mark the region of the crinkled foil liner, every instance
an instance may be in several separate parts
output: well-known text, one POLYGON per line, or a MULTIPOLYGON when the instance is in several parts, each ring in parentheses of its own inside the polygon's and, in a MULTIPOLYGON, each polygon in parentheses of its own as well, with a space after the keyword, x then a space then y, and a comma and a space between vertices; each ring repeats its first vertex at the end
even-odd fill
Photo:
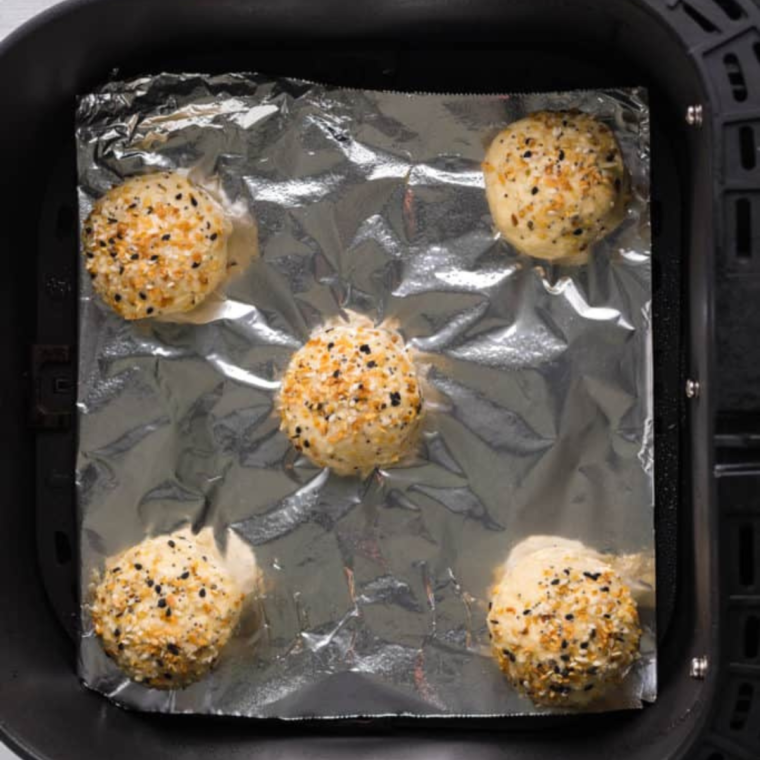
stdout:
MULTIPOLYGON (((212 675, 187 690, 167 693, 132 684, 105 658, 83 606, 80 673, 85 684, 131 709, 289 718, 385 715, 499 716, 550 712, 516 696, 489 654, 485 614, 493 573, 518 541, 537 532, 579 539, 601 551, 654 555, 648 107, 643 89, 493 96, 423 95, 347 90, 248 74, 214 76, 165 74, 107 85, 79 102, 77 134, 82 220, 96 197, 130 174, 178 167, 219 183, 229 203, 246 205, 258 226, 260 256, 229 284, 212 316, 195 325, 153 321, 125 322, 98 301, 86 276, 81 278, 78 486, 83 592, 105 557, 147 537, 185 525, 212 526, 221 542, 231 529, 254 549, 264 576, 263 629, 237 637, 212 675), (427 382, 437 397, 419 453, 408 465, 378 473, 366 482, 332 476, 295 456, 272 411, 278 380, 292 354, 316 326, 347 309, 395 322, 429 366, 427 382), (493 232, 480 167, 488 141, 505 125, 537 109, 581 108, 613 127, 633 179, 634 195, 623 226, 596 247, 589 266, 568 270, 521 257, 493 232)), ((646 629, 641 660, 619 691, 593 709, 633 708, 656 695, 654 610, 640 608, 646 629)))

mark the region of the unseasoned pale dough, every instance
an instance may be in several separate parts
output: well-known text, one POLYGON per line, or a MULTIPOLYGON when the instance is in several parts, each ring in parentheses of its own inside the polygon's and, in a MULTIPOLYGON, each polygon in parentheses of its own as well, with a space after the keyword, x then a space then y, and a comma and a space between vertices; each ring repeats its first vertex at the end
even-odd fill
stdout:
POLYGON ((164 172, 133 177, 110 190, 96 202, 84 225, 83 242, 86 267, 94 288, 106 303, 124 318, 130 320, 186 312, 200 303, 220 284, 227 271, 227 241, 232 228, 220 205, 201 188, 177 173, 164 172))
POLYGON ((541 111, 515 122, 497 135, 488 151, 483 165, 487 197, 495 226, 506 240, 519 251, 533 257, 573 264, 584 263, 595 243, 616 228, 624 218, 628 194, 628 181, 621 151, 610 128, 586 113, 575 111, 541 111))

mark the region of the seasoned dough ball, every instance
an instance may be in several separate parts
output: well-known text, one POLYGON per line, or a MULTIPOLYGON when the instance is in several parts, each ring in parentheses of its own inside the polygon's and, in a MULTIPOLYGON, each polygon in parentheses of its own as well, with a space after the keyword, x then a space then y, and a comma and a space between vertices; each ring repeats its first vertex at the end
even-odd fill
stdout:
POLYGON ((493 140, 483 165, 487 198, 495 225, 504 238, 522 253, 538 258, 576 264, 585 263, 593 244, 615 229, 624 218, 628 194, 628 181, 621 151, 610 128, 587 114, 577 111, 541 111, 533 114, 510 125, 493 140))
POLYGON ((107 304, 123 317, 130 320, 189 311, 217 287, 225 275, 227 264, 227 242, 231 227, 221 207, 201 188, 179 174, 164 172, 133 177, 109 191, 96 202, 84 225, 83 243, 87 269, 95 289, 107 304))
POLYGON ((575 708, 582 707, 604 695, 622 681, 638 656, 641 633, 637 608, 629 588, 614 569, 600 555, 576 542, 569 542, 563 546, 561 540, 556 546, 520 553, 514 562, 510 557, 503 575, 494 587, 489 607, 488 624, 494 653, 502 670, 515 688, 538 705, 575 708))
POLYGON ((107 655, 133 680, 157 689, 183 688, 202 678, 214 665, 238 623, 244 596, 236 582, 207 548, 199 546, 192 536, 177 534, 148 539, 120 554, 107 560, 103 574, 94 587, 91 614, 95 630, 107 655))
POLYGON ((281 426, 296 447, 320 467, 329 467, 339 475, 366 475, 374 469, 395 463, 407 452, 414 441, 422 415, 422 394, 415 369, 400 335, 391 329, 373 326, 368 320, 353 319, 349 324, 319 329, 292 358, 283 380, 279 400, 281 426))

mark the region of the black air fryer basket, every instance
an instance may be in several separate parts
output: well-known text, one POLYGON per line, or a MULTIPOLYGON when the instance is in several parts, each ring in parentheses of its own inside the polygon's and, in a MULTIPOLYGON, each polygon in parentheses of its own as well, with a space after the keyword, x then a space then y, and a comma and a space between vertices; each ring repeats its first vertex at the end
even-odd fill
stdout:
MULTIPOLYGON (((6 271, 0 280, 0 329, 6 349, 0 380, 0 410, 5 441, 0 463, 0 737, 24 757, 57 760, 297 758, 511 758, 754 760, 760 757, 760 150, 760 7, 748 0, 333 0, 81 0, 61 4, 0 44, 0 139, 5 189, 0 202, 0 250, 6 271), (643 711, 557 718, 289 722, 150 716, 123 711, 81 687, 75 675, 76 539, 74 479, 77 330, 77 211, 74 140, 75 96, 103 82, 116 68, 122 77, 161 70, 258 71, 350 86, 415 91, 506 92, 646 85, 651 97, 656 469, 660 697, 643 711)), ((371 709, 349 680, 337 679, 333 698, 371 709)))

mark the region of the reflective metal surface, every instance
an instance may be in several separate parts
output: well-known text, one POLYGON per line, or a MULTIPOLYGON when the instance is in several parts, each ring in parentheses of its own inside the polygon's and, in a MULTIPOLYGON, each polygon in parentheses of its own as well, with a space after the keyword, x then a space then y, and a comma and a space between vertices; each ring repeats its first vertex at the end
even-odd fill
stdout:
MULTIPOLYGON (((240 634, 211 676, 183 692, 161 693, 128 682, 103 655, 83 608, 80 672, 86 684, 135 709, 291 718, 358 714, 501 715, 543 712, 512 692, 489 653, 485 616, 492 575, 515 543, 532 534, 556 534, 581 540, 602 552, 654 554, 648 111, 642 90, 509 96, 410 95, 338 89, 253 75, 165 75, 109 84, 80 102, 78 121, 81 215, 86 216, 94 199, 126 175, 181 167, 205 185, 217 183, 230 207, 246 209, 258 227, 258 255, 230 281, 213 308, 182 322, 124 322, 96 299, 87 278, 81 278, 78 478, 83 591, 106 557, 146 537, 185 525, 214 527, 220 542, 231 529, 252 547, 265 577, 264 629, 240 634), (295 453, 279 429, 273 401, 288 358, 323 321, 349 310, 394 323, 415 349, 427 384, 428 415, 417 458, 362 482, 319 471, 295 453), (493 232, 479 167, 490 140, 506 124, 535 110, 571 107, 594 113, 614 129, 633 180, 634 195, 624 225, 596 246, 588 267, 562 268, 519 256, 493 232), (361 693, 376 695, 372 707, 348 708, 332 696, 345 693, 346 680, 361 693)), ((641 607, 646 630, 641 661, 619 692, 595 708, 631 707, 655 696, 654 609, 641 607)))

